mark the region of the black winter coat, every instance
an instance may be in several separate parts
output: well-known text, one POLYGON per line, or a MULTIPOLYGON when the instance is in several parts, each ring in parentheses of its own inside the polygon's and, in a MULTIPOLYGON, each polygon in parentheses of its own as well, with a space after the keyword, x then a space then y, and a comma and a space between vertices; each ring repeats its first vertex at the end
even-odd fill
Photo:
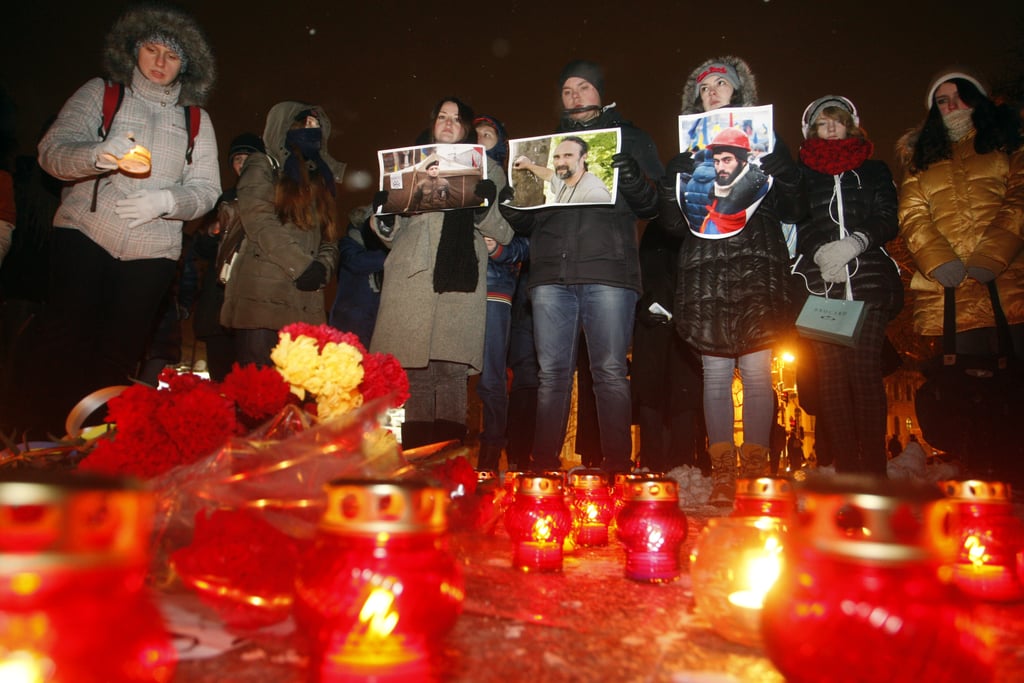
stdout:
POLYGON ((670 233, 684 238, 679 254, 678 281, 674 313, 677 333, 702 355, 738 356, 768 347, 791 329, 794 322, 789 254, 781 226, 782 222, 795 223, 806 214, 806 198, 799 183, 785 183, 775 179, 774 185, 740 232, 730 237, 719 239, 700 238, 692 234, 671 190, 660 183, 660 219, 670 233))
MULTIPOLYGON (((637 218, 653 218, 657 213, 657 192, 649 183, 638 196, 627 198, 621 184, 614 206, 593 205, 522 211, 508 220, 516 231, 530 237, 530 288, 540 285, 602 284, 642 291, 638 255, 637 218)), ((622 118, 614 108, 608 108, 599 117, 583 124, 563 124, 558 132, 571 132, 619 127, 621 131, 622 152, 632 154, 649 178, 659 178, 663 172, 654 143, 646 133, 622 118)))
POLYGON ((845 226, 849 233, 860 232, 867 236, 869 243, 867 250, 850 263, 852 296, 857 300, 879 304, 891 319, 902 309, 904 294, 897 264, 882 247, 898 235, 897 194, 891 173, 883 161, 867 160, 859 168, 834 176, 821 173, 801 164, 801 171, 811 212, 797 224, 797 272, 806 277, 806 288, 800 287, 802 301, 808 292, 836 299, 845 298, 845 284, 833 283, 827 293, 819 268, 814 261, 814 255, 823 244, 840 239, 837 206, 840 196, 836 193, 835 178, 839 177, 845 226))

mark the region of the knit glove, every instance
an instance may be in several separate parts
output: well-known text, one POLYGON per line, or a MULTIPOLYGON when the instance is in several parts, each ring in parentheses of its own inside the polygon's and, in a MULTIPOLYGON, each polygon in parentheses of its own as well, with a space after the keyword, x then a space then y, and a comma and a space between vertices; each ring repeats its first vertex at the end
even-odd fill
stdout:
POLYGON ((326 267, 319 261, 313 260, 294 282, 295 286, 302 291, 316 291, 326 285, 328 276, 326 267))
POLYGON ((959 259, 955 259, 942 264, 937 267, 930 273, 930 277, 940 283, 943 287, 950 288, 955 288, 964 280, 967 274, 963 264, 959 259))
POLYGON ((117 169, 118 165, 118 160, 125 156, 136 144, 133 138, 133 133, 127 133, 125 136, 111 137, 98 144, 94 147, 95 151, 95 165, 98 169, 107 170, 117 169))
POLYGON ((528 211, 523 211, 517 208, 512 205, 515 195, 512 185, 506 185, 499 194, 498 199, 498 209, 502 216, 511 227, 515 230, 526 230, 532 225, 533 217, 528 211))
POLYGON ((820 269, 823 281, 831 283, 838 283, 847 281, 847 264, 859 255, 866 249, 868 242, 867 237, 862 233, 854 233, 839 240, 827 243, 821 246, 814 255, 814 261, 820 269))
POLYGON ((666 176, 672 179, 673 184, 675 181, 675 176, 680 174, 687 175, 692 175, 696 167, 696 163, 689 151, 677 154, 670 160, 666 166, 666 176))
POLYGON ((996 273, 989 269, 979 266, 971 266, 967 268, 967 275, 981 284, 986 284, 995 279, 996 273))
POLYGON ((172 193, 168 190, 139 190, 116 202, 114 210, 119 217, 130 221, 128 227, 133 228, 138 227, 172 211, 175 204, 172 193))

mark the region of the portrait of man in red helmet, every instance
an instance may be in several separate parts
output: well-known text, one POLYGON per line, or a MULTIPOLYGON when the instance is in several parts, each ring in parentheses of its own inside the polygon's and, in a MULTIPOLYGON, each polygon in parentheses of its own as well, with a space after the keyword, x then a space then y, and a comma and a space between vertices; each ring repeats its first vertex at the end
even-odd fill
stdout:
MULTIPOLYGON (((741 231, 771 187, 773 178, 761 170, 757 160, 769 146, 761 134, 756 141, 750 137, 752 132, 772 130, 772 107, 768 106, 728 108, 680 116, 680 149, 693 153, 708 181, 701 189, 702 195, 698 198, 688 191, 686 201, 696 205, 687 207, 688 215, 698 217, 690 220, 690 228, 693 233, 709 239, 726 238, 741 231)), ((685 187, 690 178, 679 177, 679 188, 685 187)), ((681 208, 683 199, 681 189, 679 195, 681 208)))

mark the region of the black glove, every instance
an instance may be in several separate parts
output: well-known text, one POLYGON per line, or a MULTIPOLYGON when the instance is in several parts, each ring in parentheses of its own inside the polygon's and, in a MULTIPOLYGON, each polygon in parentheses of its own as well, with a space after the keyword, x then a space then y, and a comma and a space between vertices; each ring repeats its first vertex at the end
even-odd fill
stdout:
POLYGON ((646 177, 635 158, 630 154, 620 152, 612 156, 612 167, 619 169, 619 179, 620 187, 627 185, 631 187, 636 187, 641 183, 645 182, 646 177))
POLYGON ((666 175, 673 179, 674 184, 676 174, 692 175, 696 167, 696 163, 689 151, 677 154, 670 160, 666 166, 666 175))
MULTIPOLYGON (((391 214, 376 216, 379 222, 378 231, 381 235, 386 238, 390 236, 395 224, 395 216, 391 214)), ((375 193, 372 203, 372 213, 376 215, 378 209, 382 207, 387 201, 389 195, 386 190, 382 190, 375 193)))
POLYGON ((642 308, 637 311, 637 318, 640 323, 646 327, 652 328, 661 325, 666 325, 669 323, 669 319, 666 315, 652 312, 646 308, 642 308))
POLYGON ((498 196, 498 200, 499 204, 503 204, 507 202, 511 203, 514 199, 515 194, 513 187, 508 183, 501 191, 498 196))
POLYGON ((386 203, 389 195, 388 191, 384 190, 380 190, 374 194, 372 202, 372 212, 375 213, 386 203))
POLYGON ((765 172, 786 183, 795 183, 799 181, 799 170, 791 155, 789 150, 780 137, 776 136, 774 151, 762 156, 760 160, 761 169, 765 172))
POLYGON ((487 179, 478 182, 474 189, 474 195, 482 199, 486 200, 489 204, 493 204, 497 195, 497 188, 493 180, 487 179))
POLYGON ((326 285, 328 276, 326 267, 320 261, 314 260, 310 264, 294 282, 296 287, 301 291, 315 291, 326 285))

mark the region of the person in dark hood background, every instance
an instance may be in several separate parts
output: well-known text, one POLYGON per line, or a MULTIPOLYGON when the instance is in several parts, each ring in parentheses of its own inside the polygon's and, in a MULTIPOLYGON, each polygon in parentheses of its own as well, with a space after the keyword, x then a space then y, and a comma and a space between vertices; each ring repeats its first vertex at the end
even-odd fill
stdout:
POLYGON ((270 353, 277 344, 279 329, 292 323, 326 324, 324 289, 338 261, 336 185, 342 181, 345 165, 331 158, 325 146, 331 132, 330 120, 320 106, 287 100, 271 107, 262 138, 266 153, 251 153, 243 165, 237 188, 239 206, 245 237, 225 289, 225 299, 221 312, 221 324, 234 330, 238 364, 271 365, 270 353))
POLYGON ((180 10, 159 4, 140 4, 127 9, 107 34, 102 58, 107 78, 124 86, 123 97, 105 138, 99 131, 103 122, 104 79, 92 78, 69 98, 38 145, 40 167, 67 184, 56 216, 50 254, 49 302, 42 316, 33 360, 24 364, 25 381, 15 384, 29 389, 16 402, 27 410, 25 426, 63 435, 64 416, 86 394, 109 385, 127 384, 135 373, 163 297, 172 283, 181 251, 183 222, 200 217, 212 208, 221 190, 214 127, 205 111, 197 109, 199 127, 190 154, 185 105, 203 105, 215 79, 215 66, 208 42, 193 18, 180 10), (137 144, 150 151, 150 172, 130 175, 117 165, 137 144))
POLYGON ((638 251, 637 221, 657 215, 657 193, 648 178, 661 176, 662 170, 655 145, 647 134, 620 116, 615 104, 603 104, 605 83, 602 68, 592 61, 576 60, 564 66, 557 84, 563 110, 557 132, 564 133, 611 128, 620 129, 622 152, 613 156, 613 166, 618 169, 618 197, 613 205, 572 206, 529 211, 516 210, 509 204, 499 204, 516 231, 530 237, 530 286, 537 354, 540 368, 533 466, 537 469, 558 469, 566 431, 579 334, 584 332, 593 380, 602 452, 601 467, 610 473, 632 470, 631 401, 627 356, 632 335, 635 304, 642 290, 638 251))

